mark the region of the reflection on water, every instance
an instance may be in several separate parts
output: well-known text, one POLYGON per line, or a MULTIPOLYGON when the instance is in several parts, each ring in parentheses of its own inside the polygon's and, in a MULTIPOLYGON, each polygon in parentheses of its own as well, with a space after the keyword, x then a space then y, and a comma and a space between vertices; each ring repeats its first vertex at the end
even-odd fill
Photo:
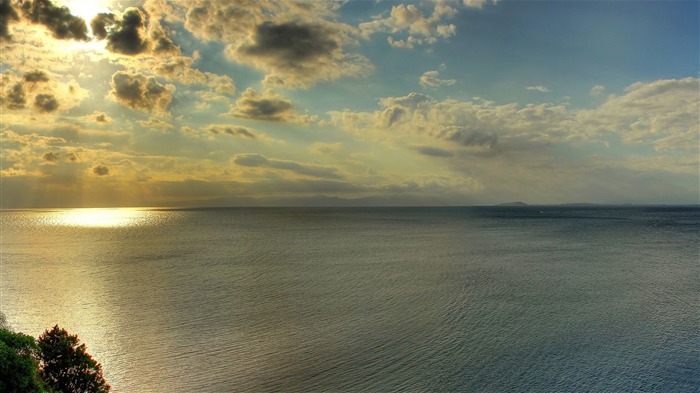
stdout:
POLYGON ((700 383, 697 349, 700 331, 698 244, 700 209, 630 209, 480 208, 476 209, 229 209, 198 210, 92 209, 0 212, 2 270, 0 307, 15 329, 36 336, 56 323, 79 337, 99 362, 115 392, 356 391, 617 391, 696 391, 700 383))
POLYGON ((87 227, 124 227, 141 225, 147 222, 148 210, 132 208, 80 208, 78 209, 68 209, 49 213, 45 218, 48 225, 87 227))

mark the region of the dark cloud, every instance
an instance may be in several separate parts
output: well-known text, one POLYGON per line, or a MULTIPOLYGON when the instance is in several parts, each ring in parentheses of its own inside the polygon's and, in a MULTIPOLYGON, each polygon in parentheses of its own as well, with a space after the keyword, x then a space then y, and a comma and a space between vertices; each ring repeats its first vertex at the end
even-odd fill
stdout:
POLYGON ((39 70, 37 70, 30 72, 26 73, 23 77, 26 82, 47 82, 50 80, 49 79, 48 75, 44 72, 39 70))
POLYGON ((179 53, 179 49, 175 46, 170 38, 161 30, 160 25, 151 22, 150 35, 146 31, 146 16, 141 10, 135 7, 126 8, 121 17, 110 13, 101 13, 94 17, 90 23, 93 34, 97 39, 107 39, 107 49, 113 52, 129 55, 137 55, 151 50, 157 54, 174 54, 179 53))
POLYGON ((49 152, 43 155, 43 158, 45 161, 54 162, 58 161, 59 157, 59 153, 49 152))
POLYGON ((97 122, 104 123, 109 123, 111 120, 109 116, 105 113, 100 113, 96 115, 95 119, 97 122))
POLYGON ((110 51, 130 55, 138 54, 146 50, 148 46, 146 41, 144 20, 145 22, 145 16, 138 8, 132 7, 125 10, 120 20, 116 21, 116 27, 108 34, 107 38, 108 42, 107 47, 110 51))
POLYGON ((10 109, 24 109, 26 102, 26 98, 24 88, 22 84, 18 82, 13 85, 8 92, 6 97, 7 103, 7 107, 10 109))
POLYGON ((321 26, 303 24, 296 22, 290 22, 278 24, 268 21, 257 26, 253 39, 254 43, 250 45, 245 45, 238 49, 243 54, 256 57, 274 58, 288 67, 296 67, 299 62, 304 62, 322 56, 329 56, 333 52, 339 49, 339 45, 337 41, 329 31, 321 26))
POLYGON ((342 178, 337 173, 337 169, 332 167, 328 167, 313 165, 302 164, 294 161, 271 159, 259 154, 254 153, 236 155, 233 160, 235 164, 242 166, 253 167, 266 167, 275 169, 286 170, 302 175, 313 177, 335 179, 342 178))
POLYGON ((453 126, 451 127, 446 127, 437 132, 436 137, 458 143, 464 146, 478 146, 490 148, 494 148, 498 142, 498 135, 496 134, 473 130, 470 130, 463 127, 453 126))
POLYGON ((228 46, 227 55, 234 60, 250 63, 257 67, 269 71, 264 81, 267 86, 308 87, 320 81, 336 79, 344 75, 358 75, 366 73, 372 66, 366 58, 358 55, 353 56, 342 52, 343 45, 351 41, 346 26, 319 20, 317 24, 297 21, 279 23, 266 21, 256 26, 251 38, 252 42, 228 46))
POLYGON ((57 99, 51 94, 38 94, 35 98, 34 107, 38 109, 40 112, 45 113, 53 112, 57 109, 59 105, 57 99))
POLYGON ((244 127, 238 126, 232 126, 210 125, 205 130, 214 134, 226 134, 234 136, 240 136, 249 139, 254 139, 257 137, 251 131, 244 127))
POLYGON ((384 120, 384 124, 386 127, 390 127, 397 122, 406 114, 406 110, 397 106, 386 108, 382 114, 384 120))
POLYGON ((139 124, 144 127, 149 127, 153 128, 157 127, 162 128, 170 128, 174 127, 171 124, 161 120, 154 118, 150 118, 149 120, 145 121, 138 121, 139 124))
POLYGON ((152 43, 152 49, 155 54, 178 54, 180 51, 178 47, 174 45, 173 41, 161 30, 157 29, 153 29, 150 35, 150 39, 152 43))
POLYGON ((109 175, 109 169, 107 166, 103 165, 97 165, 92 168, 93 173, 97 175, 98 176, 105 176, 109 175))
POLYGON ((98 39, 104 39, 107 37, 108 33, 107 29, 113 26, 118 22, 115 15, 111 13, 100 13, 91 20, 90 25, 93 35, 98 39))
POLYGON ((134 109, 149 112, 165 112, 172 99, 172 87, 161 84, 153 77, 149 77, 139 74, 130 74, 126 72, 121 71, 114 73, 111 84, 112 88, 111 93, 119 103, 134 109))
POLYGON ((247 154, 241 154, 234 157, 234 162, 238 165, 244 166, 253 167, 267 166, 269 163, 269 159, 262 155, 254 153, 247 154))
POLYGON ((72 162, 74 162, 79 160, 79 158, 76 153, 72 152, 71 152, 66 155, 66 157, 72 162))
POLYGON ((67 7, 63 6, 59 7, 54 5, 50 0, 27 0, 22 3, 21 8, 24 15, 31 21, 46 26, 53 34, 54 38, 65 39, 88 40, 86 23, 83 19, 72 15, 67 7))
POLYGON ((15 21, 19 20, 19 15, 9 0, 0 0, 0 42, 11 39, 11 35, 9 33, 9 27, 10 21, 15 21))
POLYGON ((337 168, 301 164, 293 161, 279 160, 270 160, 270 165, 272 168, 292 171, 298 174, 314 177, 336 179, 341 178, 341 176, 337 174, 337 168))
POLYGON ((247 88, 241 95, 232 108, 231 114, 238 117, 256 120, 279 121, 288 120, 292 115, 292 106, 291 101, 269 90, 262 94, 251 88, 247 88))
POLYGON ((413 146, 412 148, 418 152, 423 155, 437 157, 451 157, 454 155, 451 151, 435 147, 427 146, 413 146))

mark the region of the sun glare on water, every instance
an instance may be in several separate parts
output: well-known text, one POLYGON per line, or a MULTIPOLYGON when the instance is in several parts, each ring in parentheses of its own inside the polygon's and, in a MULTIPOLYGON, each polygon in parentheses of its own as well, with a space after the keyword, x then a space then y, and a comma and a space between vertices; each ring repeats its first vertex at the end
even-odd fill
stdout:
POLYGON ((67 226, 90 227, 123 227, 140 225, 147 219, 148 211, 144 210, 128 208, 82 208, 80 209, 73 209, 56 212, 53 218, 54 223, 67 226))

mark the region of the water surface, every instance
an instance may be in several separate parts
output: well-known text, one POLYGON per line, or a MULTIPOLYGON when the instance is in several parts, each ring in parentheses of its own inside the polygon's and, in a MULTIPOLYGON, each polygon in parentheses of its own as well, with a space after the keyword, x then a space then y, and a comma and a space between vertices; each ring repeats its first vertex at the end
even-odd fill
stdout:
POLYGON ((56 323, 81 337, 91 354, 103 364, 106 378, 116 392, 343 391, 618 391, 693 392, 700 386, 700 208, 498 207, 489 208, 214 209, 194 210, 127 209, 2 211, 2 252, 1 308, 16 329, 35 336, 56 323))

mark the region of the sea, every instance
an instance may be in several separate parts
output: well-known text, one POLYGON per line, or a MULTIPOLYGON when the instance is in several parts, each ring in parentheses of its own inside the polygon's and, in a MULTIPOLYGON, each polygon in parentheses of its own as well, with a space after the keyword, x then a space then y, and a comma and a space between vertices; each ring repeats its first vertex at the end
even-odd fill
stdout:
POLYGON ((36 337, 56 324, 79 337, 91 355, 102 364, 105 378, 115 392, 700 392, 700 207, 639 206, 509 206, 503 207, 261 208, 192 209, 89 209, 5 210, 0 213, 0 309, 14 329, 36 337))

